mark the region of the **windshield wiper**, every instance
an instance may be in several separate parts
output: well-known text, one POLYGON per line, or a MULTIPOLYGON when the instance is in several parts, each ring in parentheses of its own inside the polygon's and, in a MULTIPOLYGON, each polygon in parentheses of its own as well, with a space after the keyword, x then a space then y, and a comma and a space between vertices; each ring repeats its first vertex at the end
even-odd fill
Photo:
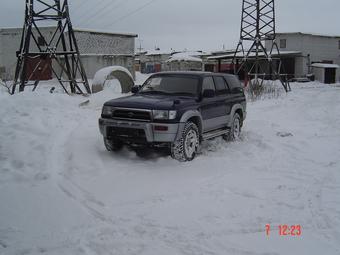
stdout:
POLYGON ((145 94, 160 94, 169 95, 170 93, 162 91, 153 90, 149 90, 147 91, 141 91, 138 93, 145 94))
POLYGON ((187 92, 175 92, 170 94, 176 95, 183 96, 195 96, 195 94, 187 92))

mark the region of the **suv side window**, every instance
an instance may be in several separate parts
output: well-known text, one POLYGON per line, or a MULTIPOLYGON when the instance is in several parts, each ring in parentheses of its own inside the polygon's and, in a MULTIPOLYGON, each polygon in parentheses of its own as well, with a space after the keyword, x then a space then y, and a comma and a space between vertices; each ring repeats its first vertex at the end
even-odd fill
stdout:
POLYGON ((228 85, 227 84, 224 78, 220 76, 215 76, 214 78, 216 86, 216 94, 219 95, 224 95, 228 93, 229 91, 228 85))
POLYGON ((230 89, 231 93, 239 93, 243 91, 243 88, 241 83, 239 79, 235 76, 229 75, 231 76, 225 76, 225 78, 227 82, 230 89))
POLYGON ((215 86, 214 81, 212 77, 206 77, 205 79, 204 77, 202 88, 202 92, 204 92, 206 90, 214 90, 215 92, 215 86))

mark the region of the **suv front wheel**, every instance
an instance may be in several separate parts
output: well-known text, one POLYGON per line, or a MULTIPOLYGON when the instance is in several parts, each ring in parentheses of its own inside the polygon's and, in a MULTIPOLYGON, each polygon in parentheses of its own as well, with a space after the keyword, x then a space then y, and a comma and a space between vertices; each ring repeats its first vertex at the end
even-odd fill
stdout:
POLYGON ((196 124, 192 122, 187 122, 182 132, 181 136, 178 140, 171 144, 171 156, 175 159, 182 162, 188 161, 192 161, 195 157, 199 146, 199 132, 198 128, 196 124))
POLYGON ((104 139, 104 143, 107 150, 108 151, 110 151, 115 152, 121 150, 123 146, 123 143, 118 140, 113 140, 105 138, 104 139))

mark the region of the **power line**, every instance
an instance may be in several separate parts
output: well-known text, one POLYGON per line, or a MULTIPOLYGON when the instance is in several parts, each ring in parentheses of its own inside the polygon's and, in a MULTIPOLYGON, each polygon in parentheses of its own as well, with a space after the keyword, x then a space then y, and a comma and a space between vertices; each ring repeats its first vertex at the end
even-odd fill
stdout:
MULTIPOLYGON (((94 18, 96 18, 98 14, 99 14, 103 11, 107 10, 108 7, 106 6, 110 3, 108 3, 104 0, 101 0, 103 1, 96 6, 97 8, 100 7, 95 13, 90 16, 84 15, 79 19, 77 19, 78 24, 79 23, 83 23, 83 20, 85 24, 90 23, 88 22, 94 18), (100 6, 103 4, 104 2, 104 6, 100 6)), ((113 3, 117 1, 118 0, 111 0, 112 2, 113 3)))
POLYGON ((120 22, 121 21, 128 17, 132 16, 133 15, 150 5, 157 0, 152 0, 134 10, 119 18, 115 20, 111 23, 104 27, 108 27, 120 22))
POLYGON ((104 17, 108 14, 112 14, 112 11, 117 10, 117 9, 125 4, 127 4, 125 3, 131 0, 122 0, 117 2, 116 3, 115 5, 111 5, 111 7, 107 7, 103 9, 103 8, 99 11, 89 17, 87 17, 87 22, 86 20, 85 24, 89 24, 89 20, 93 20, 92 19, 97 17, 99 13, 102 16, 100 17, 104 17))
MULTIPOLYGON (((77 8, 74 8, 72 6, 71 12, 72 12, 72 16, 73 15, 79 14, 78 13, 83 11, 87 9, 88 5, 86 4, 91 0, 81 0, 81 3, 74 4, 75 7, 77 4, 77 8), (78 4, 82 4, 80 5, 78 7, 78 4)), ((73 2, 73 1, 68 5, 73 6, 73 2)), ((104 0, 100 0, 102 1, 104 0)))

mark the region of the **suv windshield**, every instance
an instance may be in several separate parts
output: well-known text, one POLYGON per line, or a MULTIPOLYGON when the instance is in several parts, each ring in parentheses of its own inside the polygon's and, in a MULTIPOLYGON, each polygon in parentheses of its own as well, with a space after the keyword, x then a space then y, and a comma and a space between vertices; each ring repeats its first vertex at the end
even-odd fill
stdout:
POLYGON ((157 93, 174 94, 193 95, 197 95, 198 91, 199 82, 199 78, 197 77, 174 76, 157 76, 151 78, 147 80, 145 84, 140 91, 140 93, 157 93))

